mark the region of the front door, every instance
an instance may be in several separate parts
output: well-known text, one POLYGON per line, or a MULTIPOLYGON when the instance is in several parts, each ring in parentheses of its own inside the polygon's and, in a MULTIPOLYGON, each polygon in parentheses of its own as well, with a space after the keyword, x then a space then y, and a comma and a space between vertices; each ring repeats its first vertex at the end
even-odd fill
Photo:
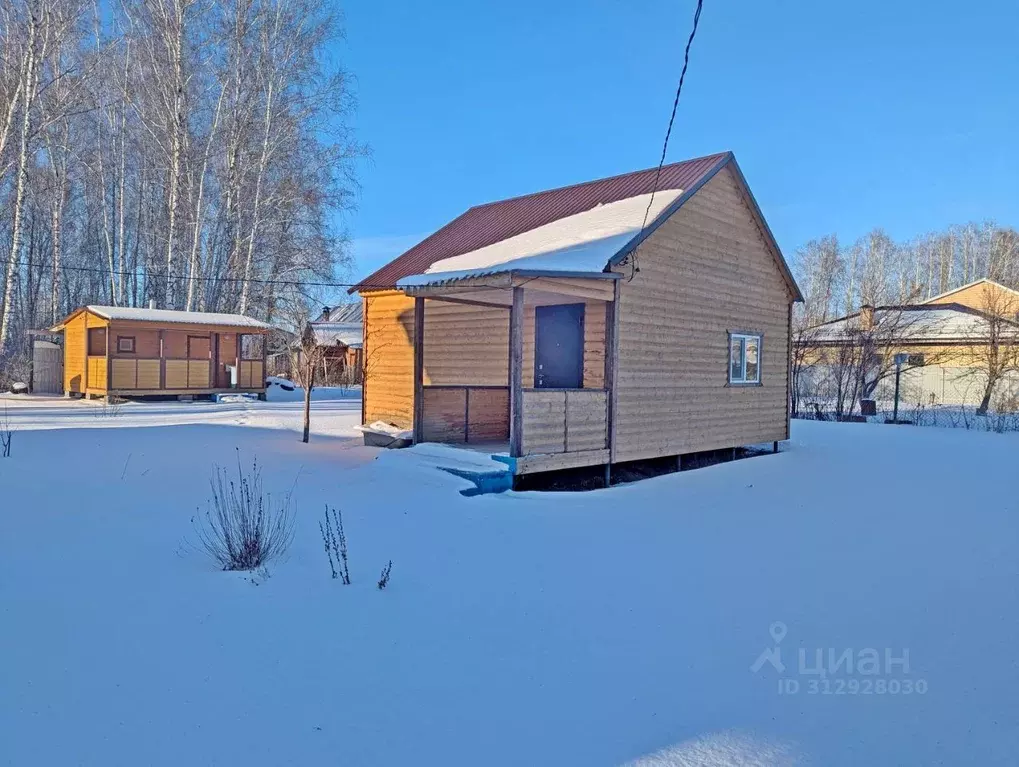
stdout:
POLYGON ((566 305, 538 306, 535 311, 535 388, 581 388, 583 384, 583 365, 584 303, 566 305))

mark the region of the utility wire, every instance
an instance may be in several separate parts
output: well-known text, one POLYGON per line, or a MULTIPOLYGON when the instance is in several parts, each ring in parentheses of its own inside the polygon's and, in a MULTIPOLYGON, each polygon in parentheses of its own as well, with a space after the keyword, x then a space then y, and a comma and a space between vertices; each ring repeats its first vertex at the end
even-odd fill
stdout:
MULTIPOLYGON (((661 172, 665 162, 668 146, 676 115, 685 78, 688 68, 691 48, 697 32, 703 4, 703 0, 698 0, 693 19, 692 28, 685 47, 684 60, 673 104, 670 118, 664 140, 660 161, 656 171, 651 194, 638 235, 643 232, 648 219, 660 178, 661 172)), ((632 259, 633 268, 629 280, 639 271, 635 252, 632 259)))
MULTIPOLYGON (((358 287, 363 290, 379 290, 392 289, 396 286, 392 283, 372 284, 362 282, 352 283, 325 281, 290 280, 209 276, 181 275, 170 275, 168 280, 178 282, 188 282, 239 283, 248 282, 253 284, 304 287, 349 288, 358 287)), ((141 277, 151 280, 166 281, 168 276, 164 273, 145 270, 139 272, 116 270, 100 267, 61 265, 60 272, 70 272, 100 274, 104 276, 141 277)), ((52 269, 54 265, 35 262, 21 262, 19 266, 41 269, 52 269)), ((485 290, 485 289, 498 290, 506 289, 506 285, 489 285, 482 284, 470 286, 474 289, 485 290)), ((538 278, 532 277, 527 282, 538 278)))

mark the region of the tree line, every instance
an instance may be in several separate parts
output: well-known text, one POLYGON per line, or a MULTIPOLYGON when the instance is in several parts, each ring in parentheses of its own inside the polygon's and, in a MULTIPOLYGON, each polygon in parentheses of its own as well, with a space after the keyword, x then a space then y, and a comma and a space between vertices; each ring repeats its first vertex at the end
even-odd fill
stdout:
POLYGON ((355 193, 354 163, 366 150, 354 140, 348 121, 353 102, 349 75, 333 61, 343 28, 325 0, 93 0, 8 0, 0 5, 0 367, 28 349, 26 330, 45 327, 86 302, 141 307, 152 301, 161 308, 237 312, 272 320, 308 302, 299 282, 329 279, 348 259, 339 213, 351 206, 355 193))
MULTIPOLYGON (((799 413, 801 401, 810 401, 817 410, 825 403, 834 419, 848 418, 863 401, 873 397, 879 384, 895 373, 894 359, 922 329, 925 318, 907 307, 985 277, 1011 288, 1019 288, 1019 231, 991 222, 954 226, 904 242, 894 242, 882 229, 875 229, 849 246, 842 245, 834 234, 811 241, 797 251, 793 266, 805 300, 794 310, 792 364, 792 414, 799 413), (861 311, 857 321, 844 327, 833 340, 828 322, 869 306, 879 308, 861 311)), ((964 327, 962 340, 968 349, 963 353, 951 348, 925 347, 924 365, 952 364, 959 368, 958 377, 971 379, 976 413, 986 414, 1008 378, 1019 371, 1019 334, 1016 327, 1019 305, 1011 296, 985 289, 979 319, 964 327)), ((1000 406, 1014 407, 1011 397, 1000 406)))
POLYGON ((793 268, 805 299, 804 304, 797 309, 799 324, 808 327, 854 312, 862 305, 882 306, 916 303, 985 277, 1009 287, 1019 287, 1019 230, 988 221, 954 226, 898 243, 879 227, 847 246, 834 233, 809 242, 796 251, 793 268))

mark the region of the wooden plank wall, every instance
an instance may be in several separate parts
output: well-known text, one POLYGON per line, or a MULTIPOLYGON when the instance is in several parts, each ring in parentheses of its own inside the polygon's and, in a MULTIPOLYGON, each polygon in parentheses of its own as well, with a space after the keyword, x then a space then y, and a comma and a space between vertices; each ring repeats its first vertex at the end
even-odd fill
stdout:
POLYGON ((509 334, 509 310, 504 308, 468 305, 431 300, 425 302, 424 366, 424 385, 447 385, 504 386, 508 384, 509 334))
POLYGON ((64 391, 68 393, 84 393, 84 380, 86 352, 85 339, 87 313, 83 312, 68 322, 64 329, 64 391))
POLYGON ((945 304, 956 303, 964 306, 983 311, 990 311, 996 314, 1012 314, 1019 309, 1019 294, 1012 290, 994 283, 978 283, 951 293, 946 296, 927 301, 928 304, 945 304))
POLYGON ((107 387, 107 361, 105 356, 90 356, 88 359, 88 390, 91 392, 102 391, 106 391, 107 387))
POLYGON ((503 441, 509 439, 509 388, 485 389, 465 387, 423 387, 423 416, 422 441, 451 443, 495 441, 503 441))
POLYGON ((364 352, 366 379, 363 395, 364 421, 370 423, 379 420, 407 429, 413 427, 414 356, 413 352, 414 300, 397 291, 368 293, 364 297, 365 336, 364 352))
POLYGON ((725 167, 644 243, 639 252, 640 273, 621 287, 615 462, 641 459, 787 439, 788 308, 793 296, 742 195, 732 171, 725 167), (735 387, 727 385, 727 334, 731 329, 762 333, 762 386, 735 387))
POLYGON ((523 425, 523 454, 545 454, 605 449, 607 432, 606 412, 606 392, 599 390, 552 390, 530 389, 524 392, 523 425))

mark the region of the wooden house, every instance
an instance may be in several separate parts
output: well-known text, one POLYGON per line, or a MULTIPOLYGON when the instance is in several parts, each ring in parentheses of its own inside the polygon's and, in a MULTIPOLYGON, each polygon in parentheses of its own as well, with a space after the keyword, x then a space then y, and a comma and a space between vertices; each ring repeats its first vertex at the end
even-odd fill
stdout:
POLYGON ((85 306, 75 311, 50 330, 63 333, 63 388, 66 395, 139 397, 161 395, 199 396, 231 391, 251 392, 264 395, 266 340, 270 325, 242 315, 109 306, 85 306))
POLYGON ((993 389, 998 401, 1010 409, 1019 403, 1019 292, 988 279, 981 279, 916 303, 876 306, 864 305, 858 311, 803 330, 795 340, 799 353, 798 400, 820 404, 831 401, 840 381, 846 377, 845 367, 856 364, 852 353, 865 348, 876 357, 870 366, 873 375, 882 375, 871 391, 861 391, 862 398, 884 401, 894 397, 893 357, 897 354, 908 354, 911 360, 901 376, 901 400, 908 405, 987 405, 996 403, 982 402, 987 393, 987 369, 997 367, 1003 370, 993 389))
POLYGON ((791 305, 802 296, 732 154, 724 153, 652 169, 474 207, 354 287, 363 298, 365 374, 362 417, 366 424, 381 420, 413 431, 414 440, 453 443, 497 453, 519 475, 586 466, 604 466, 608 477, 614 464, 788 439, 791 305))
POLYGON ((322 349, 323 367, 323 382, 329 384, 342 384, 353 385, 361 382, 363 341, 362 303, 358 301, 324 308, 320 318, 310 323, 316 342, 322 349))

